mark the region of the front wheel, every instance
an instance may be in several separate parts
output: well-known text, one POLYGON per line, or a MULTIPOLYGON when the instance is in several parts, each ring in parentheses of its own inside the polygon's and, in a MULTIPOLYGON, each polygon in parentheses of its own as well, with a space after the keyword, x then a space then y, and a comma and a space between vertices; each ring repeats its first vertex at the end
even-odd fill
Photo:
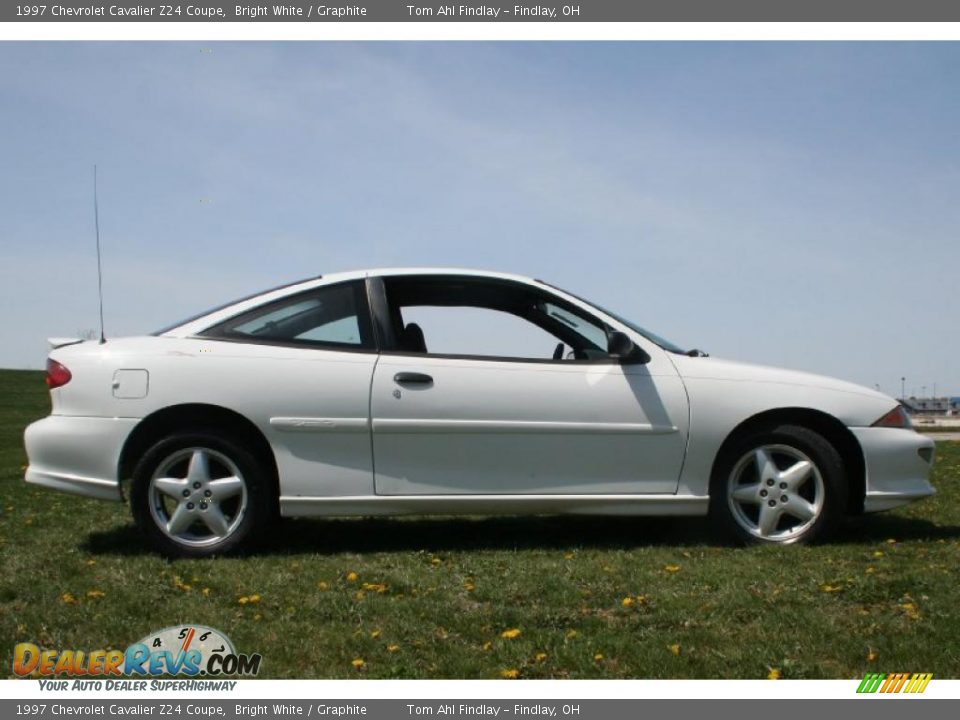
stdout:
POLYGON ((808 543, 823 538, 833 530, 841 517, 844 480, 843 462, 837 450, 821 435, 805 427, 782 425, 755 433, 740 439, 724 450, 716 465, 711 485, 711 513, 717 524, 743 542, 753 544, 775 544, 808 543))
POLYGON ((229 439, 214 433, 199 432, 176 434, 163 439, 147 451, 134 470, 131 492, 131 506, 135 521, 151 542, 163 553, 170 556, 203 557, 229 552, 244 543, 266 517, 265 476, 260 464, 252 455, 229 439))

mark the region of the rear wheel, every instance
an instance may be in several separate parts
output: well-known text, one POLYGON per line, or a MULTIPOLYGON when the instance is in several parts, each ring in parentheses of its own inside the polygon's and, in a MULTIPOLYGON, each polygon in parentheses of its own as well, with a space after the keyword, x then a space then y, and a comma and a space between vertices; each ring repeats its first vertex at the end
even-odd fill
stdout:
POLYGON ((809 543, 825 537, 835 528, 841 516, 845 477, 842 459, 836 449, 818 433, 801 426, 782 425, 750 434, 734 442, 724 450, 716 465, 711 487, 711 515, 720 526, 743 542, 755 544, 809 543))
POLYGON ((153 544, 163 553, 171 556, 204 557, 229 552, 247 541, 255 530, 263 525, 269 514, 265 475, 259 462, 248 452, 228 438, 212 432, 172 434, 149 449, 135 468, 131 493, 131 508, 137 524, 153 544))

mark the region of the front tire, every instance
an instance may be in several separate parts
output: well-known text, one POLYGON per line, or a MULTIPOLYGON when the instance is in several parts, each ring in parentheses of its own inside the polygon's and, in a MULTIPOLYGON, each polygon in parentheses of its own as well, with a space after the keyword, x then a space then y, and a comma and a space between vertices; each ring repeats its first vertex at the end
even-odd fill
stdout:
POLYGON ((146 452, 134 470, 131 491, 131 507, 135 522, 151 543, 165 555, 177 557, 206 557, 231 552, 247 542, 257 529, 263 527, 269 514, 266 475, 256 458, 229 438, 213 431, 176 433, 158 442, 146 452))
POLYGON ((834 530, 842 517, 845 477, 843 461, 836 448, 817 432, 801 426, 781 425, 754 432, 738 439, 723 449, 715 467, 711 485, 711 514, 715 523, 728 534, 747 544, 778 544, 811 543, 825 538, 834 530))

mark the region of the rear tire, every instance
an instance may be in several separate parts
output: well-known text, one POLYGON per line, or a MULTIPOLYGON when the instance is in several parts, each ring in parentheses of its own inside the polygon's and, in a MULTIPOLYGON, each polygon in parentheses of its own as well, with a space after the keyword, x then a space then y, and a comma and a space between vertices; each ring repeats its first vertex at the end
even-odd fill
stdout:
POLYGON ((783 424, 756 431, 735 440, 723 449, 715 464, 710 493, 710 511, 712 519, 721 531, 745 544, 780 544, 811 543, 826 539, 842 519, 845 482, 845 471, 842 459, 835 447, 818 433, 806 427, 783 424))
POLYGON ((231 439, 215 431, 202 430, 172 434, 153 445, 143 456, 134 469, 130 498, 134 520, 153 546, 165 555, 173 557, 207 557, 231 552, 249 542, 258 531, 266 526, 272 505, 265 470, 254 456, 231 439))

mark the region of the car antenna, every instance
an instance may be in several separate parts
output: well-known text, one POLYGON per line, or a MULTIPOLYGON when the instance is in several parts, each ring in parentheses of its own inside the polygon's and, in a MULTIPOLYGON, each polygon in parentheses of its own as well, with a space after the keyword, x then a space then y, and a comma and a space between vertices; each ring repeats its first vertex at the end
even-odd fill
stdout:
POLYGON ((102 276, 101 251, 98 209, 97 176, 97 165, 94 163, 93 170, 94 202, 95 226, 98 281, 99 316, 100 326, 100 344, 106 343, 104 327, 102 276))

